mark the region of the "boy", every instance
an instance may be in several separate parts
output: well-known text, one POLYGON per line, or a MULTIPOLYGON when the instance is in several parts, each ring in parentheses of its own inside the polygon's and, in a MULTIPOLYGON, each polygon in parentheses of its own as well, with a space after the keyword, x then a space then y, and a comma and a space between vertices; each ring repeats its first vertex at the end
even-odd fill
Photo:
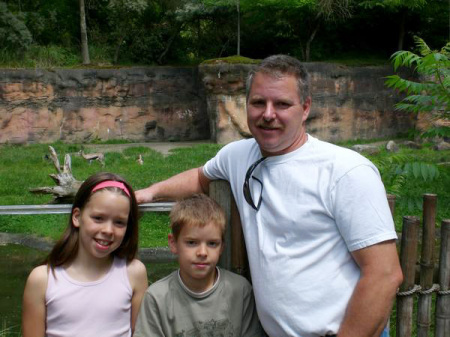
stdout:
POLYGON ((264 336, 256 313, 252 288, 245 278, 216 266, 224 247, 224 237, 226 221, 224 212, 216 202, 203 194, 198 194, 176 203, 170 214, 171 232, 168 237, 170 250, 178 256, 179 270, 151 285, 147 290, 140 309, 134 336, 139 337, 157 336, 176 337, 199 336, 233 336, 237 337, 264 336))

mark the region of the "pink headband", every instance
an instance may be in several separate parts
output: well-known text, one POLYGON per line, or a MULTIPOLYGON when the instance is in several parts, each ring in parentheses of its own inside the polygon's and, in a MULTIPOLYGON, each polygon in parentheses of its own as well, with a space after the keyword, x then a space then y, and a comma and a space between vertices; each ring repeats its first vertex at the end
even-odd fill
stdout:
POLYGON ((117 181, 109 180, 105 181, 104 181, 98 184, 92 189, 92 193, 93 193, 98 190, 109 187, 116 187, 124 191, 128 196, 129 197, 131 197, 130 193, 126 186, 122 183, 117 181))

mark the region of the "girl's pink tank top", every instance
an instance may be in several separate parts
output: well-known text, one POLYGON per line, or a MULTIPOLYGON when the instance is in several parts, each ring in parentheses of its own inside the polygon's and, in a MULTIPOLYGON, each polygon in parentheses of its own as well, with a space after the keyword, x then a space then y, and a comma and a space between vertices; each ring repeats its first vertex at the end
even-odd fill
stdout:
POLYGON ((45 298, 47 311, 46 318, 46 337, 73 337, 77 336, 90 337, 106 336, 111 337, 131 337, 131 309, 132 289, 128 278, 126 262, 124 259, 115 258, 109 272, 102 279, 92 282, 80 282, 72 279, 62 267, 55 268, 55 278, 50 270, 45 298))

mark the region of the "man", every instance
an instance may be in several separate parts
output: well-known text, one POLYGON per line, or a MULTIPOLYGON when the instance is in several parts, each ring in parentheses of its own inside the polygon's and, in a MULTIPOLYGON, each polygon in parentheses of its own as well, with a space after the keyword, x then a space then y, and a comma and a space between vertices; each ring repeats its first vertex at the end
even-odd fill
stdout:
POLYGON ((395 244, 396 235, 383 186, 376 168, 372 163, 355 152, 320 141, 306 133, 305 125, 310 109, 309 77, 300 61, 288 56, 276 55, 265 59, 249 76, 247 83, 247 122, 254 139, 237 141, 227 145, 203 167, 186 171, 167 180, 136 192, 138 202, 149 202, 159 198, 184 197, 193 193, 207 192, 209 182, 214 179, 224 179, 229 181, 240 213, 248 255, 258 314, 267 334, 274 337, 289 336, 313 337, 322 336, 357 337, 378 337, 383 333, 397 289, 403 279, 395 244))

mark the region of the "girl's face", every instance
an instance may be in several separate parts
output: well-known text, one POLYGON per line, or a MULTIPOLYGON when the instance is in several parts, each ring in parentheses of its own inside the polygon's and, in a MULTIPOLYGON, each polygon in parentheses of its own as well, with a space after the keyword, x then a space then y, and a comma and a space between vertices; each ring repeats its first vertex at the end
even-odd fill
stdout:
POLYGON ((72 221, 74 226, 79 228, 79 254, 85 253, 89 256, 96 258, 106 258, 120 246, 125 235, 130 211, 130 200, 125 196, 119 193, 110 191, 105 188, 93 194, 82 210, 75 208, 72 214, 72 221))

